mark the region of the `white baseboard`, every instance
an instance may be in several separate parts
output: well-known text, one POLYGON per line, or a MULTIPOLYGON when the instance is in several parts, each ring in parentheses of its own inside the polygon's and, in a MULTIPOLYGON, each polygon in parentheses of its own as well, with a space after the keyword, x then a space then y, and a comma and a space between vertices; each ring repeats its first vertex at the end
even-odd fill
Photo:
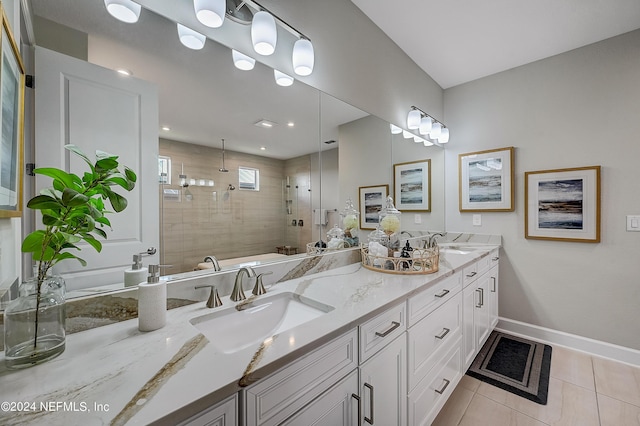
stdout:
POLYGON ((496 329, 507 333, 553 345, 558 345, 599 357, 606 358, 635 366, 640 366, 640 351, 633 349, 567 333, 513 320, 500 317, 496 329))

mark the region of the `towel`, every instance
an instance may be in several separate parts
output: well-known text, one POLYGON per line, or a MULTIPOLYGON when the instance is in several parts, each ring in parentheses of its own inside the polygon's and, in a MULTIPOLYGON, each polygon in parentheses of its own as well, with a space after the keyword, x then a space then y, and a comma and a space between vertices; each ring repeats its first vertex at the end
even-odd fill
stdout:
POLYGON ((314 216, 314 225, 321 225, 326 226, 328 223, 328 213, 327 209, 315 209, 313 210, 314 216))

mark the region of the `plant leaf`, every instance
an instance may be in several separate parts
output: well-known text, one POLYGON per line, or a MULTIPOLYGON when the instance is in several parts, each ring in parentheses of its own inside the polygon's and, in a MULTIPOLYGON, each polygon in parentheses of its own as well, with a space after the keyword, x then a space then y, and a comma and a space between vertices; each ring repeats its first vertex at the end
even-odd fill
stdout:
POLYGON ((97 161, 95 165, 97 171, 107 171, 112 170, 117 168, 119 164, 117 160, 114 158, 118 158, 116 157, 112 157, 110 158, 104 158, 97 161))
POLYGON ((76 183, 81 182, 80 178, 77 176, 56 168, 37 168, 32 172, 53 178, 54 180, 58 180, 62 182, 66 187, 74 187, 76 183))
POLYGON ((137 176, 135 172, 129 168, 125 166, 124 168, 126 177, 131 181, 135 183, 136 181, 137 183, 137 176))
POLYGON ((70 188, 64 188, 62 195, 62 201, 64 205, 71 207, 75 207, 80 206, 88 202, 89 198, 86 196, 70 188))
POLYGON ((107 239, 108 237, 106 233, 103 229, 99 228, 96 228, 92 231, 94 232, 102 237, 102 238, 107 239))
POLYGON ((74 153, 80 157, 90 166, 91 170, 93 170, 93 165, 91 160, 82 152, 80 148, 75 145, 71 144, 68 144, 64 146, 64 148, 74 153))
POLYGON ((112 207, 113 208, 115 212, 120 212, 124 210, 127 206, 127 201, 125 198, 118 194, 114 192, 109 190, 107 194, 112 207))
POLYGON ((45 235, 45 230, 37 230, 27 235, 22 244, 21 249, 22 252, 33 252, 41 249, 45 235))
POLYGON ((91 245, 97 252, 101 252, 102 248, 102 243, 98 240, 96 239, 92 236, 88 234, 84 234, 83 237, 84 241, 91 245))
POLYGON ((49 196, 45 195, 38 195, 29 200, 26 207, 33 209, 39 210, 46 209, 51 209, 55 210, 59 209, 63 207, 59 201, 49 196))
POLYGON ((107 179, 105 180, 108 182, 112 182, 118 185, 124 189, 128 191, 131 191, 135 186, 135 182, 131 181, 124 176, 123 174, 119 173, 114 173, 107 179))

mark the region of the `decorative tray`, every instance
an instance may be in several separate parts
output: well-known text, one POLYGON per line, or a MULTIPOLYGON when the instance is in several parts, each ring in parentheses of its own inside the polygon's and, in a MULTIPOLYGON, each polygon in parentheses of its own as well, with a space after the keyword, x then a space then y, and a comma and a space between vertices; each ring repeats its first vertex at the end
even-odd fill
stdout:
POLYGON ((361 247, 362 265, 368 269, 380 272, 395 274, 430 274, 439 271, 439 250, 438 246, 426 249, 414 249, 412 253, 413 257, 409 258, 395 257, 383 257, 370 254, 368 247, 361 247))

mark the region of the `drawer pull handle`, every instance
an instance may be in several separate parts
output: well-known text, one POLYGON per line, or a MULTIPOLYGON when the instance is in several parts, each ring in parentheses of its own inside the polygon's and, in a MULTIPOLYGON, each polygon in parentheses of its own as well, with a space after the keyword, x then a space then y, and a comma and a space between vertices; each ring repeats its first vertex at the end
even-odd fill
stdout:
POLYGON ((477 288, 476 291, 477 292, 479 293, 479 303, 475 306, 478 308, 482 308, 482 307, 484 304, 484 289, 482 288, 477 288))
POLYGON ((476 274, 477 276, 477 272, 475 271, 471 272, 471 273, 466 275, 466 277, 471 278, 475 276, 476 274))
POLYGON ((370 416, 369 418, 365 416, 364 421, 372 425, 374 424, 374 390, 373 386, 365 382, 364 387, 368 388, 370 391, 370 416))
POLYGON ((361 414, 362 416, 361 407, 361 398, 357 395, 353 393, 352 393, 351 397, 357 400, 357 415, 358 419, 357 421, 357 425, 360 426, 362 425, 361 420, 361 414))
POLYGON ((451 330, 447 328, 443 328, 442 334, 434 336, 438 339, 443 339, 450 331, 451 330))
POLYGON ((450 383, 450 381, 446 379, 443 379, 444 383, 444 384, 441 389, 436 389, 435 392, 439 394, 443 394, 450 383))
POLYGON ((375 335, 381 337, 385 337, 400 326, 400 323, 395 321, 392 321, 392 323, 391 327, 387 330, 383 332, 375 332, 375 335))
POLYGON ((492 281, 492 288, 491 292, 496 292, 496 277, 491 277, 492 281))
POLYGON ((448 294, 450 291, 446 289, 443 289, 440 293, 434 295, 436 296, 434 297, 441 298, 448 294))

